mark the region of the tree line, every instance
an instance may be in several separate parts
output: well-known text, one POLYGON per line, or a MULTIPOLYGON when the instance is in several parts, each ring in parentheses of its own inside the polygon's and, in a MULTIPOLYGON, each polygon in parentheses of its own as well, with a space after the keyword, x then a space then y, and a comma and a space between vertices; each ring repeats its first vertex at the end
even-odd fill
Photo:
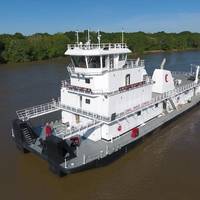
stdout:
MULTIPOLYGON (((26 36, 20 33, 10 34, 0 34, 0 63, 11 63, 31 61, 48 59, 63 56, 65 51, 67 48, 67 44, 76 42, 76 36, 75 32, 71 31, 72 32, 58 33, 54 34, 42 33, 38 33, 28 36, 26 36)), ((154 33, 134 32, 124 33, 125 41, 133 52, 138 54, 142 54, 147 51, 164 51, 179 50, 196 49, 200 49, 200 33, 193 33, 186 31, 179 33, 168 33, 162 32, 154 33)), ((101 32, 101 42, 109 43, 121 41, 121 32, 109 33, 101 32)), ((87 31, 79 32, 79 38, 83 43, 87 41, 87 31)), ((91 31, 90 36, 93 43, 97 42, 97 33, 91 31)))

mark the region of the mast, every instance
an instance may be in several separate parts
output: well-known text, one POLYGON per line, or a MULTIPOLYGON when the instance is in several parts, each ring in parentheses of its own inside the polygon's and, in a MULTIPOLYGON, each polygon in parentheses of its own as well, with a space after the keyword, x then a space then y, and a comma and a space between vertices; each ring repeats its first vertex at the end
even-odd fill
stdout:
POLYGON ((79 33, 77 29, 76 34, 76 36, 77 42, 75 43, 79 44, 79 33))
POLYGON ((200 69, 200 66, 198 64, 196 71, 195 83, 197 84, 198 82, 199 73, 200 69))
POLYGON ((121 41, 123 45, 124 41, 124 30, 122 28, 121 39, 123 41, 121 41))
POLYGON ((99 48, 100 48, 101 41, 101 37, 99 29, 98 31, 98 36, 97 36, 99 48))
POLYGON ((88 39, 87 43, 90 44, 90 33, 88 28, 88 39))

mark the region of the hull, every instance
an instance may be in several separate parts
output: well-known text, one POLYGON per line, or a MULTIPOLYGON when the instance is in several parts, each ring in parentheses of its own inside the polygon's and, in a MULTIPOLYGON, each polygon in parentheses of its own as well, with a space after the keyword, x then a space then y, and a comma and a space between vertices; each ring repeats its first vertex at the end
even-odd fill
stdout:
MULTIPOLYGON (((175 114, 174 112, 173 115, 169 116, 170 119, 165 121, 165 122, 154 128, 150 131, 145 132, 145 134, 137 140, 130 143, 122 147, 122 148, 115 152, 101 159, 97 159, 91 162, 77 168, 75 168, 71 170, 62 169, 64 173, 68 174, 82 171, 91 169, 92 168, 97 168, 102 167, 108 165, 119 158, 127 153, 131 150, 139 143, 140 143, 142 138, 151 134, 158 129, 168 125, 171 122, 179 117, 183 116, 184 114, 185 113, 191 111, 194 107, 199 105, 200 100, 195 100, 197 101, 191 102, 191 105, 181 111, 180 111, 175 114)), ((147 127, 144 127, 144 132, 146 128, 147 127)))

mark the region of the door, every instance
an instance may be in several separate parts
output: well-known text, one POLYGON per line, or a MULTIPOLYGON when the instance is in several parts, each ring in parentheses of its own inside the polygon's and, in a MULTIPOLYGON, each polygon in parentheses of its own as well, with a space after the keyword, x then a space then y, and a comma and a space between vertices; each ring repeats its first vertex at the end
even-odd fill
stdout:
POLYGON ((110 67, 111 69, 114 68, 114 59, 113 55, 110 55, 109 60, 110 58, 110 67))
POLYGON ((130 85, 130 74, 127 74, 125 78, 125 83, 126 87, 128 85, 130 85))
POLYGON ((77 125, 79 122, 80 124, 80 115, 77 115, 76 113, 75 117, 77 125))
POLYGON ((80 108, 82 108, 82 96, 80 96, 80 108))

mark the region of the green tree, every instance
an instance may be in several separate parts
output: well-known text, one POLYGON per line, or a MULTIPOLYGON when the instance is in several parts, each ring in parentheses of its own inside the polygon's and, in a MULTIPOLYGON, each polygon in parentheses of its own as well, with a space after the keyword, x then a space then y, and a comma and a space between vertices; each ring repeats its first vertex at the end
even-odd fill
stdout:
POLYGON ((2 54, 5 48, 5 47, 4 43, 0 41, 0 63, 4 63, 5 61, 2 54))
POLYGON ((31 52, 30 47, 27 41, 27 40, 22 39, 19 39, 15 40, 11 40, 7 49, 5 53, 4 52, 4 57, 7 61, 12 62, 23 62, 30 61, 30 56, 31 52))
MULTIPOLYGON (((76 33, 72 31, 62 33, 57 33, 52 35, 47 33, 37 33, 29 36, 25 36, 20 33, 15 33, 14 35, 8 34, 4 34, 0 35, 0 63, 7 62, 21 62, 47 59, 62 56, 67 48, 67 44, 76 42, 76 33)), ((175 49, 180 50, 184 50, 193 48, 196 49, 200 49, 200 33, 193 33, 186 31, 179 33, 167 33, 163 32, 153 33, 136 32, 124 33, 124 39, 125 41, 133 52, 138 54, 142 54, 146 51, 158 50, 162 50, 169 51, 175 49)), ((121 42, 121 32, 115 32, 111 33, 101 32, 101 43, 121 42)), ((83 30, 85 31, 79 33, 79 41, 85 43, 87 40, 87 30, 83 30)), ((97 32, 90 32, 90 38, 92 42, 97 43, 97 32)))

